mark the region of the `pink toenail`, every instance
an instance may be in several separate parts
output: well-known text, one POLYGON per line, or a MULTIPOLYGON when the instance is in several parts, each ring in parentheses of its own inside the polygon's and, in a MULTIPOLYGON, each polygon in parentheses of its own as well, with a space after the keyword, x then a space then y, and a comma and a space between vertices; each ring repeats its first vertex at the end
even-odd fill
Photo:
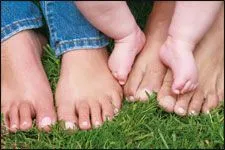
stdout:
POLYGON ((23 122, 22 126, 25 126, 29 123, 25 121, 26 122, 23 122))
POLYGON ((16 123, 15 125, 14 123, 11 127, 12 129, 16 129, 17 127, 16 123))
POLYGON ((193 115, 196 116, 197 115, 196 111, 192 110, 189 114, 189 115, 193 115))
POLYGON ((119 111, 119 109, 117 108, 114 109, 114 114, 117 115, 119 111))
POLYGON ((176 94, 180 94, 180 91, 178 90, 174 90, 175 95, 176 94))
POLYGON ((181 107, 179 107, 177 111, 177 112, 181 114, 185 114, 185 110, 181 107))
POLYGON ((101 123, 98 121, 96 121, 94 125, 95 128, 97 128, 101 126, 101 123))
POLYGON ((120 85, 124 85, 126 83, 123 81, 119 81, 120 85))
POLYGON ((117 78, 118 78, 118 74, 117 73, 113 73, 114 77, 117 78))
POLYGON ((71 130, 77 129, 76 125, 72 122, 67 121, 66 123, 65 121, 65 129, 73 129, 71 130))
POLYGON ((133 96, 129 96, 129 98, 127 98, 131 101, 134 101, 134 97, 133 96))
POLYGON ((83 121, 85 122, 82 122, 82 126, 88 126, 88 122, 87 121, 83 121))
POLYGON ((45 117, 45 119, 44 117, 40 123, 40 126, 43 127, 51 125, 52 123, 51 119, 49 117, 45 117))

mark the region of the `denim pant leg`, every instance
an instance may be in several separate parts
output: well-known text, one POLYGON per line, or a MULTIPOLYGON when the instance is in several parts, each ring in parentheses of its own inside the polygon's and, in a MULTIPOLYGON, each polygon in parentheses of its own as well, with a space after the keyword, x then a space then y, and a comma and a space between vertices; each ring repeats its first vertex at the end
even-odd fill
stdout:
POLYGON ((83 49, 87 49, 98 48, 106 46, 108 43, 108 38, 104 36, 101 32, 94 28, 83 16, 79 11, 72 1, 40 1, 43 12, 50 31, 50 42, 52 49, 53 47, 57 56, 58 56, 64 53, 72 50, 83 49))
POLYGON ((23 30, 37 28, 41 27, 43 25, 42 20, 42 16, 39 9, 33 2, 29 1, 1 1, 1 42, 5 41, 6 40, 17 33, 23 30))

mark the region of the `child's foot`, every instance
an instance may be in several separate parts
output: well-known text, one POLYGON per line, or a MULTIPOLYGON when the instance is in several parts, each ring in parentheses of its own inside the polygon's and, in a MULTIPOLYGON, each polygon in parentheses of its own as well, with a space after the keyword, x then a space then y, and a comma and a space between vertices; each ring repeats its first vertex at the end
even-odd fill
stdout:
POLYGON ((176 94, 182 94, 193 90, 197 87, 198 77, 197 69, 193 55, 193 50, 196 46, 193 44, 188 43, 184 41, 175 39, 170 36, 169 35, 166 41, 162 46, 160 50, 160 57, 164 64, 168 66, 172 69, 174 81, 172 87, 172 91, 176 94))
POLYGON ((32 126, 32 120, 35 116, 36 120, 36 125, 40 128, 42 128, 47 131, 50 129, 48 126, 53 124, 56 120, 56 115, 54 109, 53 100, 53 96, 49 85, 48 80, 43 68, 40 57, 41 57, 42 45, 43 45, 44 37, 41 37, 29 29, 28 31, 23 31, 13 36, 1 44, 1 86, 1 110, 4 115, 4 120, 7 126, 11 132, 15 132, 18 130, 29 130, 32 126))
POLYGON ((109 59, 108 64, 111 71, 114 77, 118 80, 121 85, 124 85, 127 79, 127 77, 130 71, 133 64, 135 58, 138 53, 140 52, 144 45, 145 41, 145 36, 144 34, 138 26, 137 29, 125 37, 119 40, 115 40, 115 47, 109 59))
POLYGON ((62 62, 60 78, 57 86, 56 95, 56 103, 57 107, 58 119, 64 121, 66 129, 77 129, 78 127, 83 130, 98 127, 103 124, 103 123, 107 118, 111 120, 113 117, 119 110, 121 106, 122 96, 122 90, 120 86, 111 74, 108 68, 107 63, 108 58, 107 53, 103 48, 101 49, 77 50, 66 53, 63 55, 62 62))

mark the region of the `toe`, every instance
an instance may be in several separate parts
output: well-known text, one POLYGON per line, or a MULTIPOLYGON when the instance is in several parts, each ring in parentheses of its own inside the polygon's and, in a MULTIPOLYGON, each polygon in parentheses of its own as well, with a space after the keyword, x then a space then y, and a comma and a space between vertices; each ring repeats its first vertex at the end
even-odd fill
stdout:
POLYGON ((140 69, 143 67, 134 67, 131 72, 127 81, 124 87, 124 93, 127 99, 133 101, 134 101, 134 97, 138 88, 138 87, 140 84, 142 80, 144 74, 144 70, 143 72, 144 69, 140 69))
POLYGON ((185 116, 187 114, 189 103, 193 94, 194 93, 189 93, 191 92, 187 93, 183 95, 179 95, 176 102, 174 109, 174 111, 177 115, 181 116, 185 116))
POLYGON ((171 92, 172 78, 172 72, 169 70, 168 70, 163 82, 162 86, 158 94, 157 101, 158 99, 159 106, 163 108, 164 110, 168 112, 172 112, 174 111, 174 107, 176 102, 176 95, 175 95, 171 92))
POLYGON ((215 94, 209 94, 206 98, 206 99, 202 107, 202 112, 204 113, 208 113, 213 109, 217 107, 219 103, 219 97, 215 94))
POLYGON ((147 101, 148 99, 148 97, 147 92, 150 96, 152 93, 152 91, 146 88, 144 89, 138 89, 137 93, 136 91, 135 99, 142 101, 147 101))
POLYGON ((49 103, 46 101, 41 104, 43 105, 37 105, 36 109, 36 113, 37 125, 40 130, 43 130, 48 132, 49 130, 50 132, 51 125, 54 125, 56 121, 56 116, 53 104, 51 103, 49 103))
POLYGON ((193 96, 189 105, 188 112, 189 115, 198 115, 200 113, 202 106, 202 105, 204 101, 204 95, 202 91, 198 89, 196 89, 196 92, 195 90, 193 96))
POLYGON ((13 105, 10 110, 9 113, 10 127, 9 125, 10 128, 8 129, 12 132, 16 132, 19 128, 19 116, 18 107, 15 105, 13 105))
POLYGON ((111 102, 111 98, 109 97, 107 97, 102 100, 100 100, 100 102, 102 109, 102 115, 103 121, 112 120, 114 115, 114 113, 113 106, 111 102))
POLYGON ((58 119, 59 121, 63 121, 63 128, 64 126, 66 130, 77 130, 78 126, 77 128, 77 117, 75 111, 75 105, 72 103, 61 103, 63 104, 58 104, 57 109, 58 119))
POLYGON ((190 91, 190 90, 193 86, 192 82, 189 80, 185 83, 185 84, 182 90, 181 89, 181 94, 183 94, 189 91, 190 91))
POLYGON ((181 78, 176 78, 175 76, 174 81, 172 87, 172 91, 176 94, 180 94, 182 89, 184 88, 186 82, 187 81, 181 78))
POLYGON ((30 129, 32 126, 32 117, 34 114, 33 110, 31 110, 31 108, 30 104, 24 103, 22 104, 21 104, 19 108, 20 122, 20 129, 24 131, 30 129))
POLYGON ((89 106, 86 102, 86 100, 82 102, 81 102, 76 105, 76 109, 78 113, 79 122, 79 126, 81 130, 87 130, 91 128, 90 117, 90 113, 89 106))
POLYGON ((102 118, 100 106, 98 102, 92 102, 89 104, 90 108, 91 116, 91 120, 93 128, 97 128, 101 126, 102 124, 102 118))
POLYGON ((121 98, 120 94, 116 93, 113 93, 112 96, 112 102, 114 110, 114 114, 118 114, 119 111, 121 107, 122 103, 122 96, 121 98))

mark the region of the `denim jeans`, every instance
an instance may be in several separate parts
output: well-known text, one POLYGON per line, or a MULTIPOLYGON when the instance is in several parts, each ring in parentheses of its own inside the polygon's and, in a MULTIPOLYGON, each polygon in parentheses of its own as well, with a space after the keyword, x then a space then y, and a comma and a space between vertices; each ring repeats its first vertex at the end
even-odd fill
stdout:
POLYGON ((57 56, 62 54, 71 50, 82 49, 87 49, 100 48, 106 46, 108 43, 108 38, 99 31, 92 26, 82 15, 72 1, 40 1, 41 10, 31 1, 1 1, 1 42, 5 41, 12 36, 23 30, 39 28, 43 26, 43 20, 42 13, 48 25, 50 36, 50 46, 54 49, 57 56))

